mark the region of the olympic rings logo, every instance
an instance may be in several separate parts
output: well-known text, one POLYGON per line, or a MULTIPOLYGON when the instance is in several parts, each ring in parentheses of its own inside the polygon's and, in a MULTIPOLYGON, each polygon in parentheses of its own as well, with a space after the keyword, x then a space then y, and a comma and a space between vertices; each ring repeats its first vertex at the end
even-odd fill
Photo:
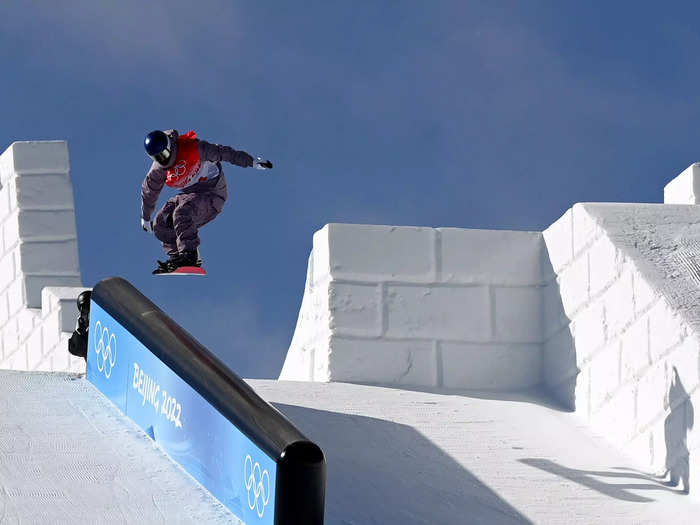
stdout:
POLYGON ((244 471, 245 481, 245 486, 247 490, 249 508, 256 511, 259 518, 263 517, 265 508, 269 501, 270 497, 270 482, 268 470, 262 470, 258 462, 253 463, 251 456, 247 455, 245 459, 244 471))
POLYGON ((97 321, 94 330, 94 347, 97 357, 97 367, 99 371, 103 373, 108 380, 116 363, 117 351, 116 336, 110 333, 107 327, 103 327, 100 321, 97 321))
POLYGON ((181 160, 179 163, 174 166, 175 174, 176 177, 178 178, 182 177, 185 173, 187 168, 187 164, 185 160, 181 160))

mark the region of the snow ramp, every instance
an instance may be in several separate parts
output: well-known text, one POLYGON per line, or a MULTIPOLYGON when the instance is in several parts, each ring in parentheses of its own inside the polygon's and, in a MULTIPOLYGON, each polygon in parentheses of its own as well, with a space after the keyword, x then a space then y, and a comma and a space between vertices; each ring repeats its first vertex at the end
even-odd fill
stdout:
MULTIPOLYGON (((603 523, 630 524, 693 523, 700 512, 700 505, 670 488, 581 424, 576 415, 552 405, 546 397, 535 393, 432 392, 352 384, 248 380, 249 384, 324 449, 328 465, 325 524, 334 525, 582 524, 603 523)), ((0 517, 7 524, 243 523, 169 457, 161 447, 82 376, 76 374, 0 371, 0 517)))
POLYGON ((696 523, 700 504, 671 487, 610 444, 602 434, 591 432, 575 413, 563 410, 541 392, 496 393, 490 392, 432 390, 336 383, 249 380, 254 389, 296 423, 302 431, 323 448, 327 462, 326 525, 495 525, 528 524, 556 525, 696 523))
MULTIPOLYGON (((543 232, 498 231, 397 226, 330 224, 315 233, 297 326, 281 373, 282 380, 376 384, 397 388, 477 390, 498 393, 540 388, 649 471, 665 473, 676 484, 690 489, 700 477, 700 434, 693 421, 700 375, 700 208, 696 205, 676 204, 578 203, 543 232)), ((693 175, 686 186, 696 188, 695 164, 672 187, 693 175)))

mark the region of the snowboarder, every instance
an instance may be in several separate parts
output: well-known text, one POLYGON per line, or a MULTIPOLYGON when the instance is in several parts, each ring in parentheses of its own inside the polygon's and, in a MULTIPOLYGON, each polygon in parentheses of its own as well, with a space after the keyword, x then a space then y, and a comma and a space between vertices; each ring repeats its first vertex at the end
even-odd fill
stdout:
POLYGON ((158 261, 158 265, 152 274, 187 273, 204 274, 198 248, 200 243, 198 229, 212 220, 220 213, 227 198, 227 187, 221 163, 225 161, 242 167, 253 167, 264 170, 272 168, 272 163, 259 157, 255 158, 246 152, 237 150, 231 147, 214 144, 198 139, 194 131, 179 135, 177 130, 156 130, 146 135, 144 143, 146 152, 154 161, 142 184, 141 195, 141 225, 145 231, 154 233, 161 242, 164 250, 169 257, 166 261, 158 261), (170 198, 151 221, 157 200, 164 185, 180 190, 178 194, 170 198))

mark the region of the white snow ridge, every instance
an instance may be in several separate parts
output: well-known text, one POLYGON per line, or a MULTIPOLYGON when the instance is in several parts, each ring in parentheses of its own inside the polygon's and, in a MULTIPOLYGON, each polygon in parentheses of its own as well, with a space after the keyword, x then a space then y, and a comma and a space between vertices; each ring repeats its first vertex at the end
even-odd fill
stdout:
MULTIPOLYGON (((576 204, 542 233, 396 226, 329 224, 315 234, 298 321, 279 380, 249 380, 249 384, 323 449, 327 463, 325 523, 341 525, 380 524, 487 524, 696 523, 700 514, 700 432, 693 422, 700 381, 700 216, 697 200, 700 172, 694 164, 665 188, 665 204, 576 204)), ((18 142, 0 156, 0 430, 0 523, 237 523, 237 518, 180 468, 83 378, 83 360, 70 359, 66 346, 77 315, 75 299, 81 287, 66 142, 18 142)))

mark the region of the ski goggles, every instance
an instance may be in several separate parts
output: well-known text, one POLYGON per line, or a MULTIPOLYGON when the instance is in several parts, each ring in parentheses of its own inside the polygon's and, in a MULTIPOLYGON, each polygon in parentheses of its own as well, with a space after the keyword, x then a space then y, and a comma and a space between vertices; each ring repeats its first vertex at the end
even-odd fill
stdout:
POLYGON ((152 154, 152 158, 161 165, 163 166, 167 165, 167 164, 170 159, 171 155, 170 150, 166 148, 163 151, 153 155, 152 154))

